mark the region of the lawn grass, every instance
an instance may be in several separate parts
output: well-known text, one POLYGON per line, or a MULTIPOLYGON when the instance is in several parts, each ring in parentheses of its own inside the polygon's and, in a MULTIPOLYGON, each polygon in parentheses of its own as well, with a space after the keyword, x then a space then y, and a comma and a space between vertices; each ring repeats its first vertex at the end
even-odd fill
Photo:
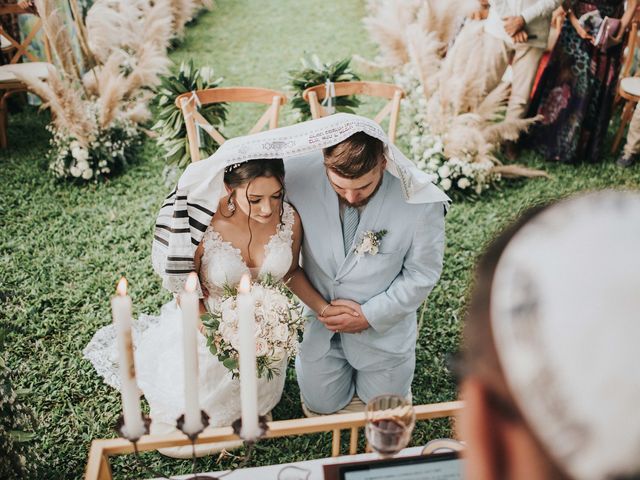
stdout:
MULTIPOLYGON (((38 439, 32 446, 42 460, 41 478, 81 478, 91 439, 109 437, 120 409, 119 394, 103 383, 80 353, 97 329, 110 322, 109 298, 120 275, 128 276, 136 314, 156 312, 169 297, 150 267, 150 249, 153 225, 160 202, 172 187, 163 180, 164 164, 153 142, 147 142, 138 162, 123 174, 103 184, 80 186, 54 181, 46 170, 48 114, 29 111, 10 117, 10 148, 0 153, 0 253, 0 322, 10 330, 6 347, 10 366, 15 370, 17 386, 31 388, 30 401, 38 420, 38 439)), ((226 78, 224 85, 251 85, 282 89, 288 69, 296 67, 304 50, 318 53, 329 62, 355 53, 372 58, 375 52, 360 22, 364 12, 363 2, 303 1, 217 0, 217 7, 189 28, 184 42, 171 56, 176 61, 193 58, 197 65, 209 65, 226 78)), ((618 169, 609 158, 599 165, 572 166, 545 164, 526 152, 521 161, 548 170, 552 179, 506 182, 477 201, 454 202, 447 219, 447 247, 443 275, 422 311, 413 394, 416 404, 455 399, 455 388, 443 364, 446 355, 458 347, 461 321, 475 260, 488 240, 525 208, 579 191, 610 187, 639 189, 640 168, 618 169)), ((330 455, 328 435, 263 441, 256 447, 253 466, 330 455)), ((290 369, 283 399, 273 413, 276 420, 302 416, 294 370, 290 369)), ((166 473, 188 473, 191 464, 152 453, 143 456, 154 468, 166 473)), ((240 108, 231 112, 232 123, 226 131, 231 135, 246 131, 258 117, 254 108, 240 108)), ((448 422, 421 423, 413 439, 417 444, 449 432, 448 422)), ((141 477, 146 474, 128 458, 114 461, 115 478, 141 477)), ((239 458, 226 458, 217 466, 215 457, 201 460, 202 470, 216 469, 238 464, 239 458)), ((281 125, 290 123, 291 115, 285 112, 281 125)))

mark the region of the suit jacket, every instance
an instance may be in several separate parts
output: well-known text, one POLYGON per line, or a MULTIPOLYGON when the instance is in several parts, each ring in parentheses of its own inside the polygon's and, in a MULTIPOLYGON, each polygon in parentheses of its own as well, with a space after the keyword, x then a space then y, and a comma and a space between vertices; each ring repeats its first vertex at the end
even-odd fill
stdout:
MULTIPOLYGON (((299 213, 304 231, 302 250, 302 265, 311 282, 325 299, 348 299, 359 303, 371 327, 358 334, 340 334, 345 355, 350 364, 358 369, 375 369, 401 363, 413 353, 417 334, 416 311, 435 285, 441 273, 444 248, 444 206, 442 202, 423 204, 409 204, 404 199, 399 180, 388 172, 384 173, 383 182, 378 191, 362 211, 354 245, 358 244, 364 232, 387 230, 387 234, 382 238, 378 254, 358 257, 352 250, 345 256, 338 197, 329 182, 324 168, 322 154, 318 153, 288 159, 286 163, 286 185, 287 197, 299 213)), ((326 355, 330 348, 330 341, 334 333, 324 326, 310 309, 304 308, 307 319, 300 355, 305 360, 314 361, 326 355)))

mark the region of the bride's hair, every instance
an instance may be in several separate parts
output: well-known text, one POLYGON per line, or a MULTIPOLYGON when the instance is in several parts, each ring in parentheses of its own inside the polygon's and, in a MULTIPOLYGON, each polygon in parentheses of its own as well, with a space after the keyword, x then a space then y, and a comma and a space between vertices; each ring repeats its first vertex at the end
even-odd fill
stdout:
POLYGON ((248 216, 249 240, 248 244, 249 260, 251 260, 250 247, 252 239, 252 234, 250 222, 251 214, 251 204, 248 197, 248 188, 251 182, 256 179, 262 177, 275 178, 279 183, 282 189, 282 193, 279 216, 281 224, 284 210, 285 182, 285 173, 284 164, 282 159, 275 158, 273 159, 261 159, 251 160, 241 163, 232 165, 226 168, 224 174, 224 182, 232 191, 231 196, 233 196, 238 187, 246 185, 247 189, 245 195, 250 210, 248 216))

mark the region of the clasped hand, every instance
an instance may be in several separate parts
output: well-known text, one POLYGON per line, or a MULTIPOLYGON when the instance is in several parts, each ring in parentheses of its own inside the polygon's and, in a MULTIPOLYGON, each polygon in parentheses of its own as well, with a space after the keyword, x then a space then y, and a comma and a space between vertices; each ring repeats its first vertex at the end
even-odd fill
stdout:
POLYGON ((334 332, 347 333, 358 333, 365 330, 370 326, 358 303, 350 300, 333 300, 329 306, 325 309, 322 316, 318 316, 318 319, 330 330, 334 332))

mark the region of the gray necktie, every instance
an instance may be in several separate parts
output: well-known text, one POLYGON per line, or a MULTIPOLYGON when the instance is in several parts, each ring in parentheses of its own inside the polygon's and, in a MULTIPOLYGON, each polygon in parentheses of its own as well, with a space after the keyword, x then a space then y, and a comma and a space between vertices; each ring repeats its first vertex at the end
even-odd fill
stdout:
POLYGON ((357 208, 346 206, 343 213, 343 235, 344 247, 345 255, 348 255, 350 249, 353 243, 355 235, 359 222, 359 212, 357 208))

